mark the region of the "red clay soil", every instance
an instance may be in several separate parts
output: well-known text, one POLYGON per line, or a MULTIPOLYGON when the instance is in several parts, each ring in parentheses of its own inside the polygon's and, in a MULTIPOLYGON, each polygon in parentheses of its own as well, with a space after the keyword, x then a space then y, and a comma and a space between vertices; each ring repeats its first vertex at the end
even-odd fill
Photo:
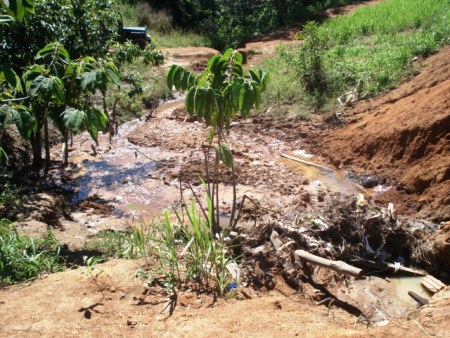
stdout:
POLYGON ((337 166, 363 173, 376 173, 392 179, 398 183, 397 188, 377 196, 377 200, 384 203, 395 202, 397 208, 407 212, 419 212, 419 216, 428 217, 447 221, 450 217, 450 66, 448 62, 450 58, 450 46, 445 46, 439 53, 425 60, 418 75, 387 94, 359 104, 346 116, 349 123, 345 127, 326 132, 316 138, 321 153, 337 166))
POLYGON ((287 285, 280 284, 273 291, 261 293, 248 289, 244 297, 214 302, 211 297, 190 292, 180 292, 175 300, 172 296, 172 304, 176 306, 170 316, 171 296, 158 286, 150 288, 143 285, 144 280, 135 277, 136 270, 142 262, 114 260, 97 266, 94 272, 103 270, 95 282, 91 277, 82 274, 82 269, 70 270, 50 275, 31 284, 0 289, 0 311, 2 315, 0 337, 231 337, 400 337, 424 337, 430 335, 444 338, 449 329, 448 310, 450 291, 445 292, 427 305, 411 314, 412 320, 392 320, 385 326, 378 327, 356 322, 356 318, 339 308, 320 306, 289 289, 287 285))

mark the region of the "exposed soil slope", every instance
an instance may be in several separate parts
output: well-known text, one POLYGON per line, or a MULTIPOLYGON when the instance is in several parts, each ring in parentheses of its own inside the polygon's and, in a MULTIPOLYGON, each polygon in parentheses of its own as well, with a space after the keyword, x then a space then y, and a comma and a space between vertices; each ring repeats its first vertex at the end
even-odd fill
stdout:
POLYGON ((322 154, 330 159, 333 164, 360 172, 375 173, 389 177, 399 183, 398 187, 378 197, 382 201, 402 200, 407 208, 422 211, 420 215, 440 219, 449 219, 450 215, 450 66, 448 62, 450 58, 450 47, 446 46, 437 54, 425 60, 424 67, 417 76, 387 94, 369 101, 360 103, 350 113, 349 124, 343 128, 321 134, 317 139, 322 154))

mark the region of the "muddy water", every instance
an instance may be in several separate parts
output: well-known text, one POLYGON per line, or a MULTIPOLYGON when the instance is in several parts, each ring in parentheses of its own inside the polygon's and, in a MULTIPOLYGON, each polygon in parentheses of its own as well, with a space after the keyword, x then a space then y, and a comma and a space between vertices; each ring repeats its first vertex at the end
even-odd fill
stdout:
MULTIPOLYGON (((76 137, 69 161, 77 168, 72 173, 74 179, 65 185, 74 191, 72 202, 74 203, 96 195, 114 205, 113 216, 128 219, 147 219, 160 216, 162 210, 169 207, 180 196, 176 187, 170 186, 159 177, 155 177, 153 173, 158 166, 161 159, 171 154, 163 154, 155 148, 138 147, 128 141, 128 135, 136 128, 144 124, 144 121, 134 120, 120 126, 118 133, 109 144, 108 135, 100 135, 96 155, 92 149, 93 143, 87 134, 76 137)), ((157 114, 169 113, 180 106, 181 98, 167 102, 158 109, 157 114)))
POLYGON ((277 161, 284 164, 291 168, 297 174, 302 175, 310 181, 312 185, 324 185, 332 192, 339 192, 348 195, 353 195, 363 191, 361 188, 345 177, 345 172, 341 170, 333 169, 325 166, 316 159, 314 155, 306 153, 302 150, 291 152, 286 154, 294 159, 286 158, 282 158, 277 161), (311 163, 309 164, 295 161, 296 158, 303 161, 311 163))
POLYGON ((397 298, 405 302, 415 305, 417 305, 417 303, 412 297, 408 295, 408 291, 412 291, 416 293, 420 296, 426 299, 431 299, 432 294, 425 289, 421 284, 423 277, 400 277, 396 278, 389 278, 388 281, 392 283, 396 294, 397 298))

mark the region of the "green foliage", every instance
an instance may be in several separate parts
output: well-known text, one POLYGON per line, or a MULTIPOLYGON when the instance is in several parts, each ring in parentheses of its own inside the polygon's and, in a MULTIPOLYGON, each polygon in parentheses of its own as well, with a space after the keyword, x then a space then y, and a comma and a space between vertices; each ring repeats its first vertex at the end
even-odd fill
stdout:
POLYGON ((3 183, 5 184, 0 185, 1 189, 0 196, 0 207, 2 207, 5 209, 14 209, 20 206, 22 202, 22 198, 21 189, 17 186, 9 182, 3 183))
POLYGON ((101 251, 104 257, 109 257, 129 259, 135 259, 150 256, 152 249, 151 240, 153 234, 150 228, 142 224, 140 228, 135 227, 129 232, 108 231, 99 233, 95 238, 86 244, 86 249, 93 249, 101 251))
POLYGON ((174 224, 170 221, 169 212, 165 211, 165 221, 160 227, 160 231, 154 239, 156 252, 161 264, 159 275, 153 278, 153 282, 157 281, 170 290, 174 289, 182 284, 186 285, 193 281, 200 290, 211 292, 217 292, 221 297, 224 293, 226 286, 231 279, 227 271, 226 266, 230 260, 229 248, 226 244, 225 238, 217 240, 212 225, 212 219, 213 213, 211 200, 207 199, 209 219, 205 219, 198 211, 194 200, 180 212, 175 211, 178 222, 174 224), (185 218, 189 219, 187 225, 183 222, 185 218))
MULTIPOLYGON (((375 95, 397 84, 403 77, 411 72, 413 56, 430 54, 449 41, 450 26, 449 3, 444 1, 432 0, 426 2, 418 0, 387 0, 377 5, 362 7, 351 15, 331 19, 319 26, 308 24, 298 38, 306 39, 304 44, 293 49, 280 48, 277 60, 269 61, 274 73, 273 77, 278 84, 277 93, 281 93, 278 101, 284 103, 296 100, 304 107, 310 107, 315 110, 333 102, 345 93, 352 93, 360 96, 375 95), (292 97, 292 79, 300 88, 296 98, 292 97), (284 68, 277 65, 287 63, 294 72, 286 72, 284 68)), ((273 103, 265 101, 265 105, 273 103)))
POLYGON ((236 208, 236 183, 231 149, 226 142, 225 132, 228 132, 232 121, 240 114, 242 118, 247 118, 252 109, 257 109, 261 101, 261 95, 267 86, 268 76, 263 70, 256 71, 250 70, 245 74, 242 66, 243 56, 235 50, 229 49, 221 56, 215 55, 210 58, 206 69, 201 75, 196 75, 178 65, 172 65, 167 72, 167 85, 171 90, 173 86, 178 90, 186 92, 185 106, 188 113, 197 117, 200 121, 204 121, 206 125, 211 127, 208 139, 208 148, 205 153, 205 163, 207 174, 211 173, 211 177, 206 177, 207 184, 207 196, 211 198, 213 211, 212 226, 215 232, 219 232, 219 184, 220 178, 219 161, 232 170, 233 184, 234 190, 229 228, 233 228, 236 208), (215 156, 215 162, 214 167, 210 172, 208 156, 213 149, 215 156))
POLYGON ((175 87, 175 89, 182 91, 187 91, 186 100, 186 109, 190 114, 195 115, 200 119, 204 119, 207 126, 213 126, 215 131, 219 134, 229 127, 231 120, 235 118, 238 112, 246 119, 251 109, 256 108, 260 102, 261 93, 265 90, 267 83, 267 76, 265 72, 261 70, 257 72, 251 70, 245 75, 243 74, 242 61, 242 55, 237 51, 229 49, 221 56, 216 55, 210 58, 206 71, 197 76, 189 71, 177 65, 172 65, 167 72, 167 84, 169 88, 175 87))
POLYGON ((60 248, 53 234, 49 231, 42 239, 34 239, 27 236, 22 236, 5 220, 0 220, 0 284, 6 284, 28 280, 37 276, 42 273, 59 271, 62 267, 60 263, 61 259, 59 255, 60 248))
POLYGON ((208 37, 214 47, 221 50, 231 47, 235 48, 250 39, 279 27, 283 27, 313 18, 326 8, 336 5, 341 5, 352 2, 349 0, 277 0, 265 1, 259 0, 253 1, 189 0, 178 1, 172 0, 149 0, 150 6, 157 10, 168 9, 173 16, 173 22, 185 29, 199 31, 208 37))

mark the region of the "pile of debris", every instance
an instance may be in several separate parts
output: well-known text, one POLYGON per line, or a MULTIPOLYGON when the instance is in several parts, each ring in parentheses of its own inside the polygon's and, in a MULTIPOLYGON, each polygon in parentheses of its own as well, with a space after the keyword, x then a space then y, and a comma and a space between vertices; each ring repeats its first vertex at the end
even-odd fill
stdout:
POLYGON ((417 221, 397 216, 391 203, 385 208, 372 206, 365 200, 363 194, 355 198, 342 198, 336 199, 318 215, 314 212, 305 212, 281 218, 278 213, 263 217, 265 223, 256 225, 253 229, 239 229, 243 238, 240 249, 243 255, 244 283, 254 287, 271 289, 275 287, 277 274, 283 276, 285 281, 295 290, 305 292, 320 305, 336 305, 358 316, 368 323, 387 323, 388 319, 405 317, 413 308, 426 304, 433 294, 438 292, 446 286, 437 279, 427 275, 426 271, 439 274, 441 279, 446 280, 449 276, 439 270, 434 257, 433 239, 438 226, 424 221, 417 221), (408 299, 396 296, 397 277, 411 277, 411 286, 402 287, 406 292, 410 291, 408 299), (385 277, 393 277, 391 281, 385 277))

